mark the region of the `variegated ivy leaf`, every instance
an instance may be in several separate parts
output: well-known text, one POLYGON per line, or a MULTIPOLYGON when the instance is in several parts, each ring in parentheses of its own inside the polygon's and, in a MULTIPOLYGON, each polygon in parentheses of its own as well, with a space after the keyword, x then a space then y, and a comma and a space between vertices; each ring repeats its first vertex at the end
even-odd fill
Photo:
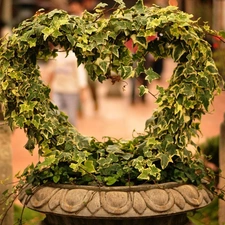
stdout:
POLYGON ((140 86, 139 87, 139 95, 142 96, 145 94, 147 94, 149 91, 150 90, 143 85, 142 85, 140 86))

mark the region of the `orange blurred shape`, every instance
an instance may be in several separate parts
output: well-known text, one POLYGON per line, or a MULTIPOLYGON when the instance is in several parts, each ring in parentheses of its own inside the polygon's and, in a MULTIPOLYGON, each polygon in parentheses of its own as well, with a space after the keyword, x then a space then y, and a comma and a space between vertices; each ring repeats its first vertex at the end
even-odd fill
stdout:
POLYGON ((157 33, 156 35, 148 36, 147 38, 147 42, 154 41, 156 38, 157 40, 157 33))
POLYGON ((174 6, 178 6, 178 4, 177 0, 169 0, 169 5, 174 6))
MULTIPOLYGON (((137 52, 138 48, 138 47, 135 43, 135 46, 132 39, 129 39, 126 43, 125 41, 125 45, 133 54, 137 52)), ((158 38, 157 34, 155 35, 149 36, 146 38, 147 42, 153 41, 158 38)))
POLYGON ((133 40, 131 39, 130 39, 125 43, 125 45, 133 54, 136 53, 138 47, 136 47, 138 46, 133 44, 133 40))

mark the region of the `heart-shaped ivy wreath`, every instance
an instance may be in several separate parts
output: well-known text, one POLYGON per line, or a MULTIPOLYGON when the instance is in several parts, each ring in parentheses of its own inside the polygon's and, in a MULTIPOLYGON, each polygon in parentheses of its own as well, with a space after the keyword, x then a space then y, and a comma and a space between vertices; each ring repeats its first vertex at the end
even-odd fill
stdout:
MULTIPOLYGON (((37 146, 42 160, 35 165, 28 166, 19 177, 20 181, 17 186, 17 190, 27 184, 31 184, 35 187, 47 183, 69 183, 89 185, 136 185, 144 183, 159 183, 173 181, 191 183, 197 185, 201 184, 203 178, 208 178, 214 174, 205 167, 197 146, 193 141, 193 137, 198 137, 200 119, 207 111, 215 95, 221 91, 223 82, 212 58, 211 46, 205 39, 205 34, 220 35, 216 31, 212 31, 208 25, 200 26, 197 21, 192 21, 192 16, 179 10, 173 6, 162 8, 157 6, 149 7, 144 6, 143 1, 139 0, 132 8, 127 10, 122 0, 116 0, 116 9, 111 12, 109 17, 105 17, 108 13, 106 4, 100 3, 96 8, 94 13, 84 12, 82 17, 69 15, 64 11, 56 10, 46 13, 40 10, 31 18, 22 22, 13 32, 12 36, 2 42, 0 49, 0 100, 4 107, 4 116, 11 128, 19 127, 24 129, 29 140, 25 146, 30 152, 37 146), (93 137, 83 136, 67 121, 67 117, 52 104, 49 97, 50 89, 41 81, 37 60, 41 59, 48 60, 57 55, 57 50, 49 46, 62 46, 67 52, 72 50, 75 54, 79 63, 84 63, 90 77, 101 82, 110 78, 113 82, 139 76, 142 72, 146 74, 146 79, 150 82, 159 76, 150 68, 146 70, 144 66, 146 54, 150 52, 156 58, 162 58, 171 57, 177 64, 170 80, 168 89, 157 87, 159 94, 156 101, 158 108, 146 122, 146 127, 143 134, 139 134, 131 140, 119 140, 108 137, 102 143, 93 137), (130 39, 138 50, 133 54, 125 45, 130 39), (196 148, 196 154, 192 156, 189 146, 196 148), (111 76, 113 70, 117 77, 111 76)), ((144 94, 149 91, 141 85, 139 93, 144 94)))

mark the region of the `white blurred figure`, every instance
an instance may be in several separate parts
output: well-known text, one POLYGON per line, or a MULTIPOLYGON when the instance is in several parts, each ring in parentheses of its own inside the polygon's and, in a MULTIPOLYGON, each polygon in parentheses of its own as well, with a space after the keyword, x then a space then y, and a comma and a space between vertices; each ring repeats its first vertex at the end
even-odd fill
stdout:
POLYGON ((72 51, 67 55, 65 51, 59 51, 57 57, 49 62, 48 67, 48 74, 49 72, 48 82, 50 85, 52 90, 51 95, 53 103, 57 105, 59 109, 67 114, 69 122, 76 127, 77 121, 77 113, 79 106, 79 101, 84 101, 84 92, 88 85, 87 76, 86 70, 82 64, 78 67, 77 62, 75 55, 72 51))

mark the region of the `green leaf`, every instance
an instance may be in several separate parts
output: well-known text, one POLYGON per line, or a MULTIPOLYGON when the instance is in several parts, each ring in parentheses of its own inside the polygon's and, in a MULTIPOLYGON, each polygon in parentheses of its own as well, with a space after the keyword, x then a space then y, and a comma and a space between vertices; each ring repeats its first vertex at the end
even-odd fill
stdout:
POLYGON ((109 59, 104 59, 98 58, 95 63, 97 65, 98 65, 101 70, 102 75, 103 74, 106 74, 108 70, 109 63, 109 59))
POLYGON ((215 64, 214 64, 211 62, 207 61, 206 64, 206 68, 204 68, 212 74, 217 74, 218 72, 217 68, 216 68, 215 64))
POLYGON ((26 121, 24 117, 19 117, 15 118, 15 122, 21 129, 26 121))
POLYGON ((46 40, 54 31, 55 30, 51 27, 45 27, 42 31, 42 32, 44 35, 44 40, 46 40))
POLYGON ((144 13, 144 9, 143 0, 138 0, 134 6, 132 7, 140 14, 144 13))
POLYGON ((145 48, 147 48, 147 42, 145 37, 137 37, 136 35, 132 35, 131 38, 132 39, 134 44, 137 44, 145 48))
POLYGON ((140 170, 143 169, 144 160, 143 156, 139 156, 132 161, 132 167, 133 165, 136 169, 140 170))
POLYGON ((224 30, 220 30, 219 33, 219 35, 223 37, 225 40, 225 31, 224 30))
POLYGON ((75 44, 75 40, 73 36, 71 35, 73 34, 67 34, 66 36, 68 40, 71 44, 73 47, 75 44))
POLYGON ((36 45, 37 39, 35 38, 28 37, 30 38, 27 40, 30 48, 37 46, 36 45))
MULTIPOLYGON (((69 20, 68 19, 68 14, 62 14, 60 15, 59 13, 59 17, 57 16, 53 17, 53 20, 51 22, 53 27, 57 30, 59 30, 59 28, 63 25, 64 25, 68 24, 69 20)), ((76 17, 77 20, 79 20, 79 17, 76 17)), ((60 12, 59 10, 58 12, 60 12)))
POLYGON ((65 144, 65 151, 69 151, 68 152, 72 150, 73 148, 74 150, 73 144, 70 140, 70 143, 68 140, 65 144))
POLYGON ((182 114, 183 109, 183 105, 182 105, 177 102, 175 105, 175 108, 174 113, 177 114, 180 112, 182 114))
POLYGON ((118 71, 123 79, 127 79, 134 76, 134 72, 135 73, 132 67, 133 66, 120 66, 122 67, 118 68, 118 71))
POLYGON ((59 136, 57 139, 57 146, 61 145, 65 143, 66 137, 62 136, 59 136))
POLYGON ((108 145, 106 149, 107 152, 115 154, 117 153, 122 154, 124 153, 120 148, 118 145, 108 145))
POLYGON ((101 32, 97 33, 94 37, 95 38, 93 38, 96 43, 97 46, 104 45, 105 45, 108 38, 108 34, 106 33, 101 32))
POLYGON ((24 147, 31 152, 32 152, 32 151, 35 147, 35 141, 34 140, 30 138, 29 140, 28 138, 28 140, 24 147))
POLYGON ((78 172, 80 168, 80 166, 76 163, 71 163, 70 166, 71 170, 72 168, 74 172, 78 172))
POLYGON ((62 33, 60 31, 56 30, 54 32, 53 31, 51 35, 55 38, 60 37, 58 36, 62 36, 62 33))
POLYGON ((86 160, 84 163, 84 167, 82 167, 86 170, 84 171, 90 173, 95 173, 96 171, 94 166, 94 162, 91 160, 86 160))
POLYGON ((117 57, 119 58, 119 46, 112 45, 114 46, 110 47, 110 50, 112 53, 113 54, 117 57))
POLYGON ((139 95, 142 96, 145 94, 148 94, 149 93, 149 89, 147 88, 143 85, 142 85, 138 87, 139 91, 139 95))
POLYGON ((172 56, 175 62, 178 62, 181 58, 186 52, 186 49, 180 44, 181 45, 177 45, 173 47, 172 56))
POLYGON ((151 173, 150 171, 150 175, 154 177, 155 178, 157 179, 155 180, 159 180, 160 178, 161 169, 157 168, 155 164, 151 164, 150 169, 151 173))
MULTIPOLYGON (((50 166, 55 162, 56 158, 56 156, 55 155, 51 155, 49 156, 43 159, 45 160, 39 164, 38 163, 38 167, 37 168, 41 170, 43 168, 49 167, 50 166)), ((50 171, 46 171, 47 173, 50 171)))
POLYGON ((41 121, 41 117, 38 115, 34 115, 33 122, 34 126, 38 129, 39 129, 41 121))
POLYGON ((145 79, 146 79, 150 84, 153 80, 158 79, 160 78, 160 75, 158 73, 154 72, 152 68, 150 67, 149 69, 145 71, 146 75, 145 79))
POLYGON ((151 177, 154 177, 157 181, 160 177, 160 172, 162 171, 153 164, 152 165, 150 161, 148 166, 150 167, 144 169, 142 168, 140 172, 141 172, 139 176, 138 175, 138 179, 145 180, 150 180, 151 177))
POLYGON ((107 7, 109 5, 106 3, 99 2, 101 3, 98 3, 96 7, 95 6, 94 10, 99 9, 101 9, 107 7))
POLYGON ((206 111, 207 110, 208 112, 209 103, 210 95, 208 91, 202 91, 200 92, 199 93, 199 97, 206 111))
POLYGON ((138 179, 145 180, 150 180, 151 169, 149 168, 145 169, 143 169, 138 177, 138 179))
POLYGON ((121 8, 126 8, 126 6, 123 0, 115 0, 115 3, 116 1, 119 5, 118 8, 123 9, 121 8))
POLYGON ((103 167, 104 168, 106 166, 111 164, 112 160, 112 159, 108 157, 109 158, 102 158, 98 159, 98 162, 99 166, 103 167))
POLYGON ((127 161, 133 157, 133 154, 129 153, 124 153, 126 154, 122 154, 121 157, 125 160, 127 161))
POLYGON ((148 146, 151 145, 155 145, 160 143, 154 138, 156 137, 148 137, 147 140, 147 144, 148 146))
POLYGON ((159 155, 159 157, 161 161, 161 166, 163 170, 168 166, 169 162, 173 163, 172 158, 172 156, 168 154, 163 154, 163 153, 159 155))
POLYGON ((3 81, 5 82, 1 82, 2 90, 6 90, 7 89, 9 84, 7 80, 3 81))
POLYGON ((60 175, 54 175, 53 177, 53 181, 54 183, 58 183, 60 179, 60 175))
POLYGON ((32 189, 30 188, 28 189, 25 190, 25 191, 27 195, 32 195, 33 193, 32 189))
POLYGON ((113 176, 111 176, 104 178, 104 179, 107 185, 111 186, 115 183, 117 182, 117 178, 113 176))
POLYGON ((108 70, 109 62, 103 61, 102 60, 99 64, 100 69, 102 70, 103 74, 106 74, 108 70))

